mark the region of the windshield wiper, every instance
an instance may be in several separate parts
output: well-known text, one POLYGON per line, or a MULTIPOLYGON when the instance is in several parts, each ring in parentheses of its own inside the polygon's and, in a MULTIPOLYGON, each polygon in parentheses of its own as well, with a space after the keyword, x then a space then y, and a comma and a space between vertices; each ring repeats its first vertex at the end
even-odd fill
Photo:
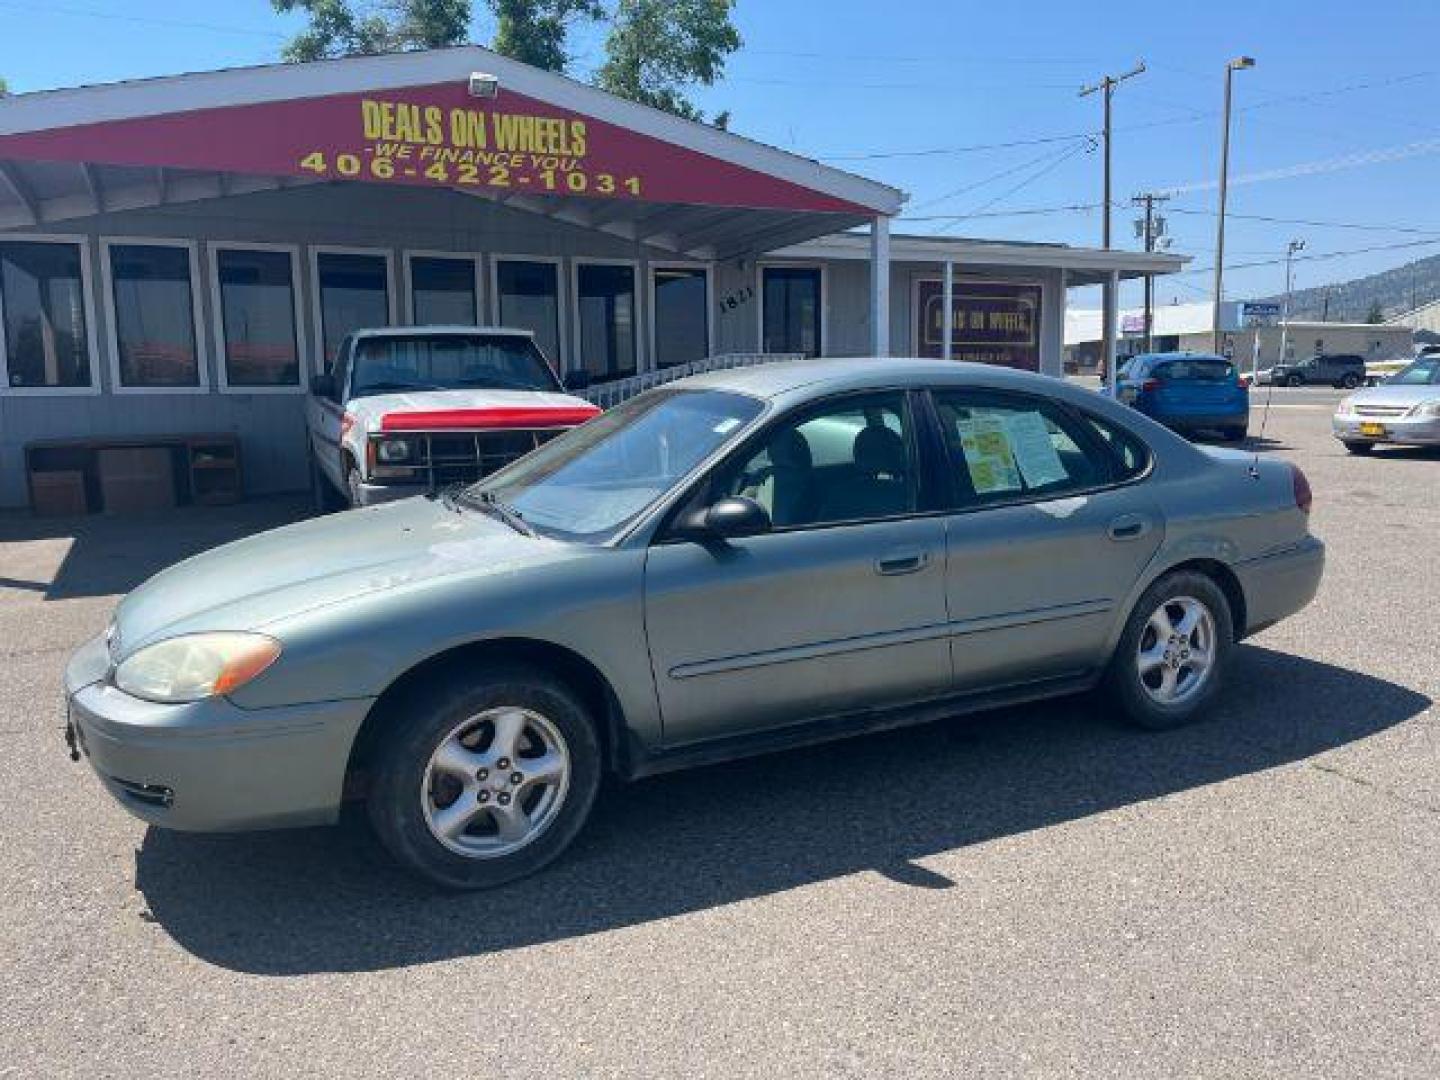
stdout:
POLYGON ((537 535, 536 530, 526 522, 520 512, 494 495, 492 491, 484 490, 477 492, 470 489, 462 489, 451 497, 459 504, 473 507, 489 513, 501 520, 523 535, 532 537, 537 535))

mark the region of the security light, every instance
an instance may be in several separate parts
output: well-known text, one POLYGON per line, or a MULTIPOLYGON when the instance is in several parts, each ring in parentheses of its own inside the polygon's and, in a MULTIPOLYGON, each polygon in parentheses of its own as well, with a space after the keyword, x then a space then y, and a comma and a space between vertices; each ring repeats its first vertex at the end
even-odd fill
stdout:
POLYGON ((479 72, 472 72, 469 77, 468 84, 468 91, 470 96, 475 98, 492 99, 498 97, 499 85, 499 79, 496 75, 479 72))

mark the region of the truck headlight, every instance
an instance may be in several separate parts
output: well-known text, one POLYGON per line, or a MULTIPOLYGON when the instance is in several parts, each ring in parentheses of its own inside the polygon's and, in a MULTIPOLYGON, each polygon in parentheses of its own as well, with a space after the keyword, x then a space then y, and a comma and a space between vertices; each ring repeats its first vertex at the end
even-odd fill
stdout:
POLYGON ((387 439, 378 442, 376 452, 378 462, 386 464, 402 464, 411 461, 413 454, 413 448, 409 440, 402 439, 387 439))
POLYGON ((236 632, 216 632, 177 636, 140 649, 117 666, 114 677, 116 687, 133 696, 160 703, 184 703, 233 692, 265 671, 280 655, 281 643, 266 635, 236 632))
POLYGON ((1440 399, 1432 399, 1420 403, 1414 406, 1410 411, 1410 415, 1416 417, 1429 417, 1433 418, 1440 417, 1440 399))

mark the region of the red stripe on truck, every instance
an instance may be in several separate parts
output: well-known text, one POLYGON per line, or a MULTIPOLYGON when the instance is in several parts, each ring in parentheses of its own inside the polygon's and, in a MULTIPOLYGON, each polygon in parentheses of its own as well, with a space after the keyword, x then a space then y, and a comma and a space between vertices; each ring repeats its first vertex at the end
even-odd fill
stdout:
POLYGON ((407 431, 473 429, 501 429, 567 427, 580 425, 603 411, 594 405, 555 408, 521 407, 505 407, 388 413, 381 418, 381 431, 407 431))

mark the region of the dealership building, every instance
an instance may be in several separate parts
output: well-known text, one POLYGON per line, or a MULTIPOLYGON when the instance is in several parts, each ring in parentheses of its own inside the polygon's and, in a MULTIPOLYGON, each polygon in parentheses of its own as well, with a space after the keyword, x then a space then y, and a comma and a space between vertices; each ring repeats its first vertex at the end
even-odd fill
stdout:
MULTIPOLYGON (((702 124, 689 122, 472 46, 454 49, 211 72, 13 96, 0 103, 0 506, 24 506, 32 497, 36 472, 91 469, 89 455, 110 446, 194 448, 223 437, 239 450, 245 494, 303 489, 308 479, 303 395, 351 329, 383 325, 478 323, 528 328, 558 368, 605 381, 726 354, 947 356, 1062 373, 1067 289, 1177 271, 1185 260, 1169 255, 891 233, 902 191, 702 124)), ((176 481, 179 502, 202 494, 189 473, 176 481)))

